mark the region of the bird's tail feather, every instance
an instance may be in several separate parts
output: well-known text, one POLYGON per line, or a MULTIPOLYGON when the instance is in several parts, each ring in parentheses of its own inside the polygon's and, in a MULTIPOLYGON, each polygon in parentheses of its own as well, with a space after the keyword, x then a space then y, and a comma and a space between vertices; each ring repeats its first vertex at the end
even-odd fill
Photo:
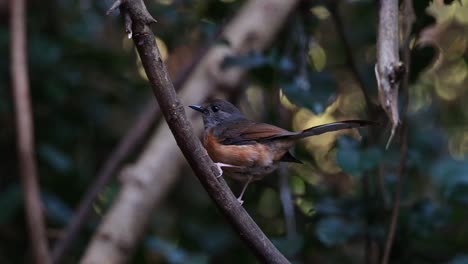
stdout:
POLYGON ((328 132, 346 129, 355 128, 371 125, 376 125, 377 123, 372 121, 362 120, 347 120, 343 121, 339 121, 327 124, 312 127, 304 130, 296 135, 292 136, 292 138, 294 138, 298 139, 316 135, 319 135, 328 132))

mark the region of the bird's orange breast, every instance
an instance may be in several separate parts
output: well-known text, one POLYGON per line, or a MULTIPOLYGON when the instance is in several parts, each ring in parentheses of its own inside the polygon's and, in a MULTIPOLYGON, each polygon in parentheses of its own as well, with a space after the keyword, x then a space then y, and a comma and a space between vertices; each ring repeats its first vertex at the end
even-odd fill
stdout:
POLYGON ((268 166, 275 162, 275 158, 268 145, 260 144, 260 143, 245 145, 224 145, 219 143, 219 142, 209 128, 204 135, 203 143, 209 155, 214 162, 219 162, 232 165, 245 167, 262 166, 268 166))

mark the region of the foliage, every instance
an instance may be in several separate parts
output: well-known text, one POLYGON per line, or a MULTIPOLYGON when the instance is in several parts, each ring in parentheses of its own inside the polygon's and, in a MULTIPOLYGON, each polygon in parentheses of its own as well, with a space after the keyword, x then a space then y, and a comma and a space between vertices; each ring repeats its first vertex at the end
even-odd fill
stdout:
MULTIPOLYGON (((141 75, 132 44, 125 39, 120 19, 104 16, 110 1, 28 1, 28 57, 34 115, 38 168, 50 239, 69 222, 77 205, 102 164, 147 102, 153 99, 146 81, 141 75)), ((468 191, 467 132, 468 108, 463 104, 467 101, 468 69, 467 59, 468 31, 467 0, 461 1, 415 1, 416 22, 412 34, 408 152, 407 166, 402 188, 400 219, 391 259, 392 263, 466 263, 468 252, 468 191)), ((370 132, 363 128, 360 136, 355 132, 325 134, 303 141, 294 152, 306 164, 289 166, 290 183, 296 215, 297 233, 288 235, 275 175, 248 188, 244 205, 264 231, 287 256, 298 263, 363 263, 366 255, 382 249, 385 242, 399 163, 399 140, 386 151, 383 146, 388 133, 384 125, 370 132), (368 240, 376 245, 365 250, 368 240)), ((357 77, 353 75, 333 18, 326 6, 311 1, 297 10, 267 52, 253 51, 225 58, 224 67, 243 67, 249 70, 247 91, 241 93, 240 105, 252 117, 293 129, 300 129, 330 121, 368 116, 357 77)), ((199 184, 189 175, 182 178, 157 212, 134 259, 134 263, 254 263, 254 259, 212 204, 199 184)), ((25 263, 30 256, 23 251, 28 242, 18 175, 11 90, 5 85, 0 87, 0 155, 2 162, 0 189, 0 263, 25 263)), ((170 58, 176 58, 183 47, 192 54, 240 9, 244 1, 159 1, 145 1, 158 22, 153 28, 160 40, 167 46, 170 58)), ((373 1, 341 1, 339 11, 366 93, 375 98, 375 21, 377 9, 373 1)), ((64 263, 75 263, 84 250, 88 240, 119 188, 114 181, 101 195, 86 229, 64 263)), ((0 57, 7 58, 9 33, 4 10, 0 10, 0 57)), ((6 58, 0 61, 0 83, 9 84, 9 66, 6 58)), ((175 69, 183 67, 175 60, 175 69)))

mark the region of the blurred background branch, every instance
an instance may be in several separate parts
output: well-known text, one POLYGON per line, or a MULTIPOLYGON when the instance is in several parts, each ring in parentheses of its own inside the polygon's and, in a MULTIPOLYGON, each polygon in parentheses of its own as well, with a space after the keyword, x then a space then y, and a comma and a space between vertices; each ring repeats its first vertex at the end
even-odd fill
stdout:
POLYGON ((13 92, 13 99, 15 107, 16 126, 17 136, 16 140, 17 144, 18 163, 23 191, 24 201, 26 213, 26 221, 28 224, 28 228, 33 255, 32 262, 45 264, 50 262, 42 206, 38 183, 35 159, 34 134, 34 129, 31 106, 31 100, 29 90, 28 65, 27 60, 26 7, 25 0, 12 0, 10 3, 10 32, 11 36, 10 49, 10 61, 11 85, 13 92))
MULTIPOLYGON (((306 263, 380 263, 383 258, 396 197, 399 197, 398 215, 388 263, 465 263, 467 258, 468 193, 467 130, 468 111, 466 107, 468 79, 467 54, 468 38, 467 1, 413 1, 415 18, 409 38, 410 65, 406 66, 408 109, 404 111, 405 102, 404 77, 400 94, 401 129, 397 131, 394 144, 383 150, 387 134, 381 128, 324 135, 301 141, 292 151, 304 163, 286 166, 284 175, 274 174, 248 187, 244 207, 276 247, 291 261, 306 263), (289 236, 291 227, 295 223, 296 237, 289 236), (407 145, 406 160, 401 157, 407 145), (399 195, 393 194, 400 183, 399 195), (285 199, 288 189, 291 199, 285 199)), ((378 103, 375 73, 379 7, 375 1, 301 1, 286 17, 272 15, 243 18, 237 30, 225 38, 221 29, 236 17, 247 0, 145 0, 150 13, 159 21, 152 26, 157 29, 156 40, 169 73, 178 73, 199 53, 198 49, 222 32, 203 60, 180 89, 185 104, 200 103, 213 97, 229 98, 251 119, 270 123, 295 131, 312 126, 344 119, 368 118, 390 127, 386 113, 378 106, 375 111, 366 110, 366 100, 361 91, 362 81, 372 102, 378 103), (255 49, 258 34, 248 34, 259 25, 276 24, 278 18, 284 29, 273 29, 270 40, 255 49), (351 50, 361 81, 355 75, 347 55, 351 50), (342 28, 336 22, 335 15, 340 16, 342 28), (207 65, 208 56, 212 56, 211 66, 207 65), (335 2, 336 10, 328 5, 335 2)), ((47 238, 56 248, 71 233, 65 228, 76 216, 74 212, 103 171, 112 153, 141 116, 153 96, 148 88, 148 80, 133 43, 123 32, 120 15, 105 16, 111 1, 52 1, 28 1, 27 24, 27 47, 32 115, 36 129, 34 133, 35 153, 47 238)), ((60 263, 77 263, 108 212, 120 201, 121 191, 132 181, 126 175, 149 175, 155 210, 144 215, 148 223, 141 233, 129 263, 257 263, 255 256, 246 253, 245 244, 230 227, 184 161, 175 143, 155 134, 171 133, 164 125, 144 123, 150 130, 141 143, 114 170, 114 175, 91 203, 92 207, 60 263)), ((30 263, 33 256, 20 175, 21 166, 16 151, 15 111, 13 89, 0 86, 0 263, 30 263)), ((10 58, 10 32, 8 0, 0 0, 0 58, 10 58)), ((12 83, 9 60, 0 60, 0 83, 12 83)), ((403 48, 406 31, 401 27, 400 39, 401 61, 406 61, 403 48)), ((126 211, 133 218, 141 217, 136 207, 126 211)), ((227 180, 235 194, 243 187, 227 180)), ((276 7, 266 3, 260 9, 274 11, 276 7)), ((121 224, 133 225, 132 219, 122 219, 121 224)), ((191 119, 194 125, 201 126, 201 119, 191 119)))
MULTIPOLYGON (((142 144, 152 128, 161 115, 159 106, 151 99, 137 120, 107 159, 102 168, 97 174, 96 178, 91 187, 82 200, 74 216, 68 225, 61 240, 56 242, 52 252, 52 257, 53 263, 59 263, 68 249, 76 239, 77 235, 89 216, 96 198, 103 190, 122 165, 137 148, 142 144)), ((174 83, 176 90, 180 90, 180 88, 185 82, 208 50, 208 46, 213 44, 213 40, 198 51, 190 63, 179 70, 174 83)))
MULTIPOLYGON (((177 170, 180 166, 178 161, 182 162, 181 156, 174 143, 167 140, 172 137, 168 128, 164 124, 160 129, 154 145, 150 144, 137 165, 133 166, 130 173, 126 169, 124 186, 119 197, 95 236, 83 259, 83 263, 92 263, 112 258, 114 263, 125 262, 136 243, 144 230, 153 207, 164 195, 166 188, 162 187, 159 192, 151 188, 141 190, 141 186, 136 189, 132 182, 142 182, 144 186, 165 186, 174 182, 177 170), (163 149, 162 145, 165 141, 167 147, 172 146, 171 149, 163 149), (139 200, 139 206, 135 206, 135 199, 139 200), (122 228, 129 230, 129 232, 122 233, 122 228), (124 244, 125 250, 121 250, 124 244), (173 143, 168 146, 167 142, 173 143), (128 206, 129 201, 132 205, 128 206)), ((241 81, 244 71, 238 69, 222 70, 221 67, 224 56, 264 48, 282 24, 280 18, 273 24, 254 23, 258 28, 251 28, 246 33, 244 23, 251 23, 244 20, 248 17, 254 18, 260 22, 264 17, 252 16, 259 11, 263 16, 270 14, 271 10, 263 10, 264 1, 251 1, 225 28, 222 37, 228 41, 230 47, 222 46, 214 46, 203 60, 184 86, 180 97, 186 106, 192 102, 203 102, 217 86, 236 88, 241 81), (265 30, 264 26, 268 26, 268 30, 265 30)), ((269 243, 255 244, 250 241, 253 250, 263 259, 272 259, 281 263, 285 260, 269 243), (263 248, 267 248, 266 252, 257 252, 263 248)), ((260 238, 258 227, 252 226, 240 211, 229 216, 243 217, 242 220, 232 220, 238 228, 250 228, 249 232, 241 231, 242 236, 247 240, 260 238)), ((285 4, 271 3, 275 11, 282 11, 275 14, 286 19, 288 13, 294 8, 295 2, 285 4)), ((197 133, 201 134, 201 126, 198 125, 197 133)), ((197 120, 192 112, 191 117, 193 121, 197 120)), ((225 199, 219 195, 217 199, 225 199)))
POLYGON ((403 37, 401 43, 401 49, 403 58, 403 62, 405 66, 405 73, 401 84, 402 106, 402 119, 400 127, 400 157, 399 161, 398 174, 395 187, 393 204, 389 226, 382 259, 382 264, 387 264, 389 261, 395 234, 398 225, 399 213, 401 205, 401 190, 407 171, 408 149, 408 118, 409 96, 409 79, 411 63, 410 56, 410 44, 412 27, 415 21, 415 15, 413 7, 413 1, 409 0, 406 0, 402 3, 399 27, 403 37))

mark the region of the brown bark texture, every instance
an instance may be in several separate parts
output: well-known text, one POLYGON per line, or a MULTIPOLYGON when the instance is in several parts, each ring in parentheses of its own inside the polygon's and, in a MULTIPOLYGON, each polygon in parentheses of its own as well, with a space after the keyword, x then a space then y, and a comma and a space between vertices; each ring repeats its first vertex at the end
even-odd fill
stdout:
POLYGON ((250 0, 226 27, 222 35, 230 45, 217 45, 212 48, 186 83, 177 98, 154 40, 154 36, 147 24, 154 22, 141 1, 117 1, 113 8, 119 7, 125 18, 127 33, 133 37, 153 90, 169 126, 161 125, 138 160, 122 174, 122 188, 112 207, 105 217, 80 263, 123 263, 127 262, 137 243, 143 234, 155 207, 162 199, 174 181, 183 162, 183 154, 208 193, 250 249, 262 262, 273 263, 288 263, 287 259, 277 250, 237 201, 224 181, 214 178, 217 170, 195 135, 201 132, 201 121, 196 113, 191 113, 187 119, 183 105, 202 102, 218 87, 233 88, 243 81, 245 70, 240 68, 221 69, 221 65, 226 55, 239 55, 254 50, 264 50, 269 44, 299 1, 267 0, 250 0), (194 131, 188 120, 197 125, 194 131))

